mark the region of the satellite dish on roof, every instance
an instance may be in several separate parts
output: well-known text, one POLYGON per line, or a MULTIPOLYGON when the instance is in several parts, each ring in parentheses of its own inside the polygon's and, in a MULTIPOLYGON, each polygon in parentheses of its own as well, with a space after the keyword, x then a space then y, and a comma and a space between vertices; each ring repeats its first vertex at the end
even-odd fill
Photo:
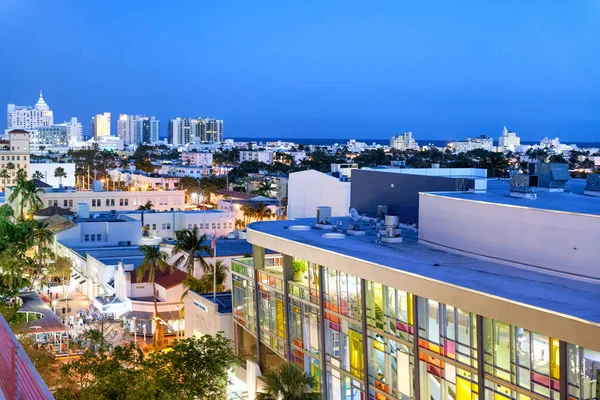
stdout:
POLYGON ((350 208, 349 214, 350 212, 350 218, 351 216, 352 220, 356 222, 360 220, 362 217, 360 216, 355 208, 350 208))

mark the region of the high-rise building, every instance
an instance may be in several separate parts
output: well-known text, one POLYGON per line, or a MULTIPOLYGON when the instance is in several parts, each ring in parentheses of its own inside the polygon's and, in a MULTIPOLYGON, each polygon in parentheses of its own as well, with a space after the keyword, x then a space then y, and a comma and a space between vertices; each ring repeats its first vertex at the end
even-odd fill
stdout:
POLYGON ((177 118, 169 121, 169 140, 171 144, 178 145, 197 144, 203 142, 213 143, 223 141, 223 120, 194 118, 177 118))
POLYGON ((66 121, 60 124, 52 125, 59 127, 66 127, 67 139, 70 142, 83 141, 83 127, 76 117, 72 117, 69 121, 66 121))
POLYGON ((26 106, 18 106, 14 104, 7 104, 7 130, 19 129, 32 130, 42 127, 47 127, 53 125, 53 113, 45 102, 41 90, 40 93, 40 97, 34 107, 26 106))
POLYGON ((101 114, 97 114, 96 116, 92 117, 90 127, 90 134, 93 139, 97 139, 103 136, 110 136, 111 132, 111 114, 108 112, 101 114))
POLYGON ((505 127, 504 127, 501 135, 498 142, 499 151, 512 151, 514 152, 517 147, 520 146, 520 139, 515 132, 510 131, 505 127))
POLYGON ((418 150, 419 147, 418 144, 413 137, 411 132, 406 132, 400 135, 393 136, 390 141, 390 146, 391 148, 403 151, 410 150, 418 150))
POLYGON ((150 144, 158 142, 159 138, 159 121, 153 116, 149 117, 141 115, 134 115, 120 114, 118 124, 118 131, 119 137, 123 140, 125 145, 145 143, 143 144, 150 144))
POLYGON ((221 142, 223 141, 223 120, 219 120, 212 118, 207 119, 203 119, 202 122, 201 141, 210 143, 221 142))
POLYGON ((135 133, 134 116, 126 114, 120 114, 117 124, 117 130, 119 138, 123 141, 124 145, 127 146, 131 144, 135 144, 135 133))

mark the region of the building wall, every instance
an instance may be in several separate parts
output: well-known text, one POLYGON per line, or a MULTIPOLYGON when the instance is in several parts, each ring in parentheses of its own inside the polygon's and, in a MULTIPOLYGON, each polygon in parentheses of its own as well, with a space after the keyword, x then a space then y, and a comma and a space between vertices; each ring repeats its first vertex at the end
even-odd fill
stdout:
POLYGON ((336 178, 326 174, 313 170, 292 173, 289 175, 288 188, 288 218, 292 219, 297 218, 316 218, 316 211, 318 206, 331 206, 332 216, 344 216, 348 215, 350 206, 350 198, 351 186, 350 182, 343 182, 336 178))
POLYGON ((183 161, 188 162, 192 165, 199 166, 212 166, 213 162, 213 154, 205 152, 204 153, 198 152, 182 152, 181 157, 183 161))
POLYGON ((398 215, 401 223, 418 223, 419 211, 419 192, 465 190, 474 188, 474 181, 462 182, 466 185, 461 188, 455 178, 432 176, 420 176, 391 172, 368 170, 354 170, 352 176, 351 207, 355 208, 360 215, 376 216, 378 205, 387 205, 389 214, 398 215))
POLYGON ((233 324, 231 314, 219 314, 217 305, 194 292, 190 291, 185 299, 185 338, 196 337, 200 337, 204 335, 215 335, 219 332, 223 332, 223 336, 233 341, 233 324))
POLYGON ((62 178, 62 185, 66 187, 75 187, 75 163, 34 163, 30 165, 29 176, 30 180, 32 176, 36 171, 40 171, 44 176, 42 181, 54 187, 59 187, 60 180, 56 177, 54 175, 56 168, 61 167, 65 170, 66 176, 62 178))
MULTIPOLYGON (((201 234, 206 234, 210 239, 216 233, 217 237, 222 237, 226 236, 234 230, 233 220, 233 214, 228 212, 210 212, 206 213, 198 212, 144 212, 144 225, 146 225, 152 234, 166 239, 175 237, 174 231, 180 231, 184 229, 190 229, 194 227, 198 227, 201 234)), ((127 216, 141 221, 141 213, 131 213, 127 216)))
POLYGON ((432 400, 471 399, 484 392, 486 398, 553 398, 593 399, 600 360, 599 325, 453 285, 363 260, 312 245, 256 231, 249 228, 249 240, 254 246, 253 260, 238 260, 234 269, 236 283, 233 288, 234 330, 238 357, 257 362, 263 372, 288 361, 321 380, 321 391, 327 391, 329 399, 351 399, 368 398, 368 391, 380 394, 381 399, 419 398, 432 400), (293 257, 304 259, 308 265, 308 280, 291 278, 290 269, 293 257), (265 247, 284 254, 280 267, 274 266, 263 256, 265 247), (320 313, 324 311, 324 324, 318 324, 320 313), (319 335, 311 334, 313 320, 319 335), (282 293, 281 287, 291 287, 287 293, 282 293), (324 364, 326 369, 314 368, 324 364))
POLYGON ((61 191, 40 193, 40 197, 45 207, 53 205, 55 201, 57 206, 68 208, 77 213, 79 202, 86 202, 90 207, 90 212, 110 211, 112 210, 123 211, 136 210, 148 201, 152 202, 154 209, 160 210, 183 209, 185 202, 185 196, 183 191, 173 190, 175 191, 155 191, 137 192, 115 191, 92 192, 88 191, 61 191), (108 206, 106 200, 109 200, 108 206))
POLYGON ((600 242, 600 217, 580 215, 537 209, 471 201, 444 197, 440 195, 420 194, 419 240, 425 242, 496 259, 595 278, 600 278, 598 242, 600 242), (454 226, 461 229, 447 229, 454 226))

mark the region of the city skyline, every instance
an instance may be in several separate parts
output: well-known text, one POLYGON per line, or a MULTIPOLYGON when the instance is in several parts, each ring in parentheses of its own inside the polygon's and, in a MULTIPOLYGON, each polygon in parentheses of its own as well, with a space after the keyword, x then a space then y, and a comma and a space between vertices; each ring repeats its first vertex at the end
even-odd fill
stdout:
MULTIPOLYGON (((155 115, 160 122, 161 137, 166 137, 170 118, 211 117, 227 121, 226 137, 316 138, 388 138, 408 130, 425 140, 456 139, 484 134, 496 138, 504 125, 519 133, 525 141, 557 136, 566 141, 598 141, 600 124, 596 109, 600 108, 599 79, 590 67, 598 63, 597 49, 600 28, 595 21, 600 10, 590 1, 571 4, 552 2, 542 9, 512 1, 495 5, 469 4, 468 10, 454 4, 423 7, 385 3, 367 9, 355 3, 305 4, 284 8, 273 3, 232 7, 226 5, 181 3, 165 10, 153 3, 144 7, 146 18, 132 18, 139 6, 117 7, 116 1, 92 10, 97 19, 84 18, 94 6, 71 3, 25 5, 12 0, 0 6, 1 48, 5 54, 16 54, 21 47, 29 45, 29 57, 44 58, 44 64, 0 61, 0 71, 5 78, 0 100, 3 104, 32 105, 40 89, 55 112, 56 121, 76 116, 83 124, 87 136, 91 117, 101 112, 155 115), (60 22, 53 30, 18 29, 23 26, 41 26, 46 18, 60 22), (178 25, 162 27, 157 37, 153 22, 177 16, 178 25), (173 63, 171 58, 185 49, 189 55, 185 62, 173 63), (198 13, 205 15, 202 25, 189 24, 198 13), (143 63, 148 54, 153 54, 154 64, 143 63), (17 38, 7 36, 17 28, 21 33, 17 38), (198 48, 197 54, 189 54, 189 48, 198 48)), ((0 123, 6 127, 6 115, 1 114, 0 123)), ((116 132, 116 117, 110 129, 116 132)))

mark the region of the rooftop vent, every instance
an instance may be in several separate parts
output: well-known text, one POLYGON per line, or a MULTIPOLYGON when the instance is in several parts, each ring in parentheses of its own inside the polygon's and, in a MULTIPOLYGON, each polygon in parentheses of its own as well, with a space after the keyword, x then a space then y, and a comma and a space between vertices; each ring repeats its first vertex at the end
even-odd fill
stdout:
POLYGON ((402 241, 401 231, 399 227, 399 217, 395 215, 385 215, 385 220, 384 222, 385 226, 385 230, 383 234, 381 234, 381 241, 385 243, 401 243, 402 241))
POLYGON ((345 239, 346 235, 342 233, 327 232, 329 233, 324 233, 322 234, 322 238, 329 239, 345 239))
POLYGON ((524 198, 533 200, 537 198, 538 181, 538 177, 530 175, 513 175, 510 179, 510 196, 513 197, 524 198))
POLYGON ((587 177, 586 181, 586 185, 584 189, 584 194, 594 196, 600 196, 600 174, 592 174, 587 177))
POLYGON ((302 225, 293 225, 289 227, 288 230, 295 231, 308 231, 311 229, 310 226, 302 225))
POLYGON ((547 190, 553 192, 564 192, 565 184, 570 180, 570 176, 568 168, 568 164, 562 163, 529 163, 529 175, 533 175, 538 176, 538 188, 541 190, 547 190))
POLYGON ((321 229, 333 229, 333 225, 331 223, 331 207, 327 206, 317 206, 317 218, 315 227, 321 229))

